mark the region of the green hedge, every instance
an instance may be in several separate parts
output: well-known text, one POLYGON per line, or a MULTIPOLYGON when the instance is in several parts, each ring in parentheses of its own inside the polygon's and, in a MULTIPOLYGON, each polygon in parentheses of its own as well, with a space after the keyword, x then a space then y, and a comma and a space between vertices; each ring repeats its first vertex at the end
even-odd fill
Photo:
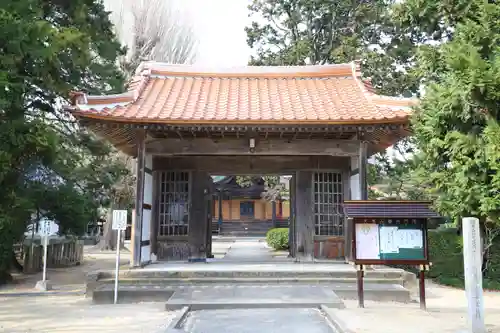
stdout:
POLYGON ((461 236, 457 235, 457 231, 453 228, 437 230, 432 230, 428 232, 429 254, 432 265, 430 271, 426 274, 430 277, 443 284, 458 286, 463 286, 463 278, 464 278, 462 249, 463 245, 461 236))
MULTIPOLYGON (((428 277, 433 279, 439 283, 456 287, 464 287, 463 256, 462 254, 463 248, 462 236, 458 235, 456 228, 438 228, 440 229, 428 231, 429 254, 432 265, 430 270, 427 274, 428 277)), ((489 263, 489 268, 483 279, 483 285, 484 289, 500 290, 500 238, 498 238, 492 248, 489 263)), ((289 232, 288 228, 275 228, 268 231, 266 237, 268 245, 276 250, 281 250, 288 249, 288 242, 289 232)), ((415 272, 415 267, 399 266, 400 267, 415 272)))
POLYGON ((288 243, 289 239, 289 229, 287 228, 275 228, 271 229, 267 232, 266 237, 267 244, 271 247, 276 250, 283 250, 288 249, 289 245, 288 243))
MULTIPOLYGON (((430 230, 428 234, 429 248, 429 254, 432 265, 430 270, 426 275, 439 283, 456 287, 464 287, 463 252, 463 240, 462 236, 458 235, 456 228, 443 228, 445 229, 430 230)), ((496 243, 492 246, 489 264, 489 268, 483 279, 483 287, 486 289, 500 290, 500 239, 497 239, 496 243)), ((413 267, 408 270, 415 271, 413 267)))

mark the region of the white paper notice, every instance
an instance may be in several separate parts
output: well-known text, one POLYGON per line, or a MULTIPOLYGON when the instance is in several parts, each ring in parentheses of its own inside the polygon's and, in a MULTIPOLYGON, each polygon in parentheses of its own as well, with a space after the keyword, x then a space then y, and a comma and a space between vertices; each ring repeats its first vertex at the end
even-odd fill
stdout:
POLYGON ((379 234, 379 229, 378 224, 364 223, 362 224, 356 224, 356 259, 380 259, 379 234))
POLYGON ((391 227, 381 226, 380 229, 380 252, 383 253, 397 253, 399 252, 399 248, 398 244, 397 235, 398 228, 396 227, 391 227))
POLYGON ((397 243, 399 248, 423 248, 423 235, 422 230, 408 229, 398 229, 397 234, 397 243))

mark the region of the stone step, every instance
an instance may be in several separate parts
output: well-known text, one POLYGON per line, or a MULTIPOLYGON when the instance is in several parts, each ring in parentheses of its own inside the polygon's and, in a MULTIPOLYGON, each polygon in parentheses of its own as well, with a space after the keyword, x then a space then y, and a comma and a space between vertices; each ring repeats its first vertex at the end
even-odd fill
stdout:
MULTIPOLYGON (((161 302, 163 301, 168 302, 176 292, 183 294, 188 290, 211 290, 215 292, 232 286, 213 284, 208 285, 186 286, 144 285, 132 285, 120 284, 118 296, 119 303, 129 303, 157 301, 161 302)), ((412 301, 411 295, 409 291, 400 285, 392 284, 364 283, 364 294, 365 300, 384 301, 400 302, 407 303, 412 301)), ((315 286, 319 287, 332 291, 341 299, 357 299, 357 292, 356 285, 352 283, 336 283, 329 285, 315 286)), ((95 304, 108 304, 113 302, 114 288, 114 284, 102 284, 89 295, 95 304)), ((316 287, 313 285, 308 285, 285 284, 281 285, 235 285, 231 288, 274 288, 288 287, 291 293, 295 289, 309 287, 307 288, 316 287)), ((187 304, 183 303, 174 306, 183 306, 187 304)), ((274 304, 273 307, 278 307, 278 304, 274 304)), ((242 302, 235 300, 236 304, 242 302)))
MULTIPOLYGON (((202 277, 200 278, 120 278, 119 283, 125 285, 146 285, 169 286, 198 285, 213 285, 218 284, 222 285, 237 284, 253 284, 257 285, 276 284, 349 284, 356 285, 356 278, 306 277, 289 277, 285 278, 275 277, 267 278, 257 277, 251 278, 246 277, 238 278, 218 277, 212 278, 202 277)), ((364 278, 364 282, 370 284, 380 284, 403 285, 405 281, 401 278, 376 278, 364 278)), ((99 279, 100 284, 114 284, 115 278, 99 279)))
POLYGON ((330 288, 322 286, 306 285, 297 286, 295 285, 272 285, 270 286, 260 285, 229 286, 223 285, 215 286, 196 286, 183 288, 179 288, 166 303, 166 310, 178 310, 188 306, 190 310, 219 309, 232 309, 277 308, 318 308, 323 305, 332 308, 345 308, 343 302, 330 288))
MULTIPOLYGON (((133 270, 124 270, 120 271, 120 278, 141 278, 145 279, 152 278, 178 278, 180 279, 193 278, 266 278, 356 278, 356 270, 341 269, 337 270, 333 269, 329 270, 316 270, 312 268, 308 270, 285 270, 287 269, 280 270, 278 266, 274 269, 249 270, 240 270, 228 262, 227 269, 201 269, 183 270, 168 269, 156 270, 139 269, 133 270)), ((365 278, 377 278, 400 279, 405 277, 405 272, 401 270, 374 270, 365 272, 365 278)), ((99 271, 98 280, 109 278, 114 278, 114 271, 99 271)), ((225 265, 218 265, 219 268, 225 265)))
POLYGON ((266 235, 267 231, 253 231, 255 230, 249 231, 231 231, 221 230, 220 235, 224 236, 241 237, 263 237, 266 235))
POLYGON ((256 221, 254 222, 225 222, 221 225, 220 230, 220 235, 243 236, 265 236, 268 230, 273 227, 273 221, 256 221))

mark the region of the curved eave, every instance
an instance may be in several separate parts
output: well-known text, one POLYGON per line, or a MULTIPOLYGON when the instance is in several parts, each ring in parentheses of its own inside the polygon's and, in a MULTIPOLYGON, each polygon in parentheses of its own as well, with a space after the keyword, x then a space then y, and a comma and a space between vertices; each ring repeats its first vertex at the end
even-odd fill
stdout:
POLYGON ((98 121, 105 121, 121 123, 146 124, 163 124, 167 125, 186 124, 209 125, 296 125, 346 125, 369 124, 403 124, 409 121, 410 114, 401 117, 387 118, 350 119, 331 120, 321 119, 295 119, 291 120, 285 119, 281 120, 269 119, 244 120, 238 119, 234 120, 214 119, 169 119, 139 118, 117 117, 110 115, 101 115, 85 111, 70 108, 66 110, 71 112, 75 117, 98 121))

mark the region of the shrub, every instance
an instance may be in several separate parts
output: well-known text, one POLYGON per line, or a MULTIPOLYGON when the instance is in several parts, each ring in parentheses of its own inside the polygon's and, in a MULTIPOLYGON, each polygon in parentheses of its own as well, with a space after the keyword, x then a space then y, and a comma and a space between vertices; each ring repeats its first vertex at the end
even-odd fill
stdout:
MULTIPOLYGON (((433 279, 437 282, 446 285, 463 288, 464 284, 463 240, 462 236, 457 235, 457 229, 443 227, 435 230, 429 230, 428 234, 429 254, 432 265, 429 272, 425 273, 428 277, 433 279)), ((497 238, 491 249, 492 255, 489 262, 489 268, 483 278, 483 288, 490 289, 500 290, 500 256, 500 238, 497 238)), ((414 266, 397 266, 416 273, 417 271, 414 266)))
POLYGON ((271 229, 267 232, 266 237, 267 244, 271 247, 276 250, 281 250, 288 249, 289 245, 288 243, 289 239, 289 229, 287 228, 275 228, 271 229))
POLYGON ((462 237, 457 235, 457 230, 454 228, 448 228, 428 232, 429 256, 432 263, 431 270, 426 274, 430 277, 441 283, 456 286, 463 286, 464 272, 463 268, 462 243, 462 237))

